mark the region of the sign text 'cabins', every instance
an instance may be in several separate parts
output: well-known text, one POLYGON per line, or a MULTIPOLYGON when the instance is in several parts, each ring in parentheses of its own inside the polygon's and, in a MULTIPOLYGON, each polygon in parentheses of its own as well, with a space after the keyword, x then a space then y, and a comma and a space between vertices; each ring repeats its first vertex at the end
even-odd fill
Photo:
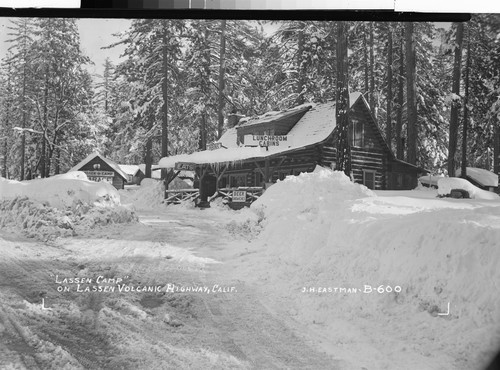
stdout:
POLYGON ((195 163, 183 162, 176 162, 175 165, 174 169, 180 171, 185 170, 190 171, 194 171, 196 166, 196 164, 195 163))
POLYGON ((258 146, 262 147, 277 146, 291 146, 290 138, 286 135, 256 135, 252 134, 250 135, 245 135, 244 138, 245 145, 250 146, 258 146))

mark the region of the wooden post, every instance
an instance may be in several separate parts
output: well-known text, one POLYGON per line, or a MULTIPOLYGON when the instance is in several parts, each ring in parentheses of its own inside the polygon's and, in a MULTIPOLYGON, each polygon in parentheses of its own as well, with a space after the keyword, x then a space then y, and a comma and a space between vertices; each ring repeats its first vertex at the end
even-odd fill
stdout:
POLYGON ((266 158, 265 163, 265 180, 263 180, 267 183, 269 182, 270 174, 269 160, 270 159, 266 158))
POLYGON ((215 166, 212 167, 213 170, 216 176, 216 192, 218 192, 219 188, 219 184, 220 180, 225 173, 228 167, 226 164, 222 170, 222 171, 217 172, 215 166))

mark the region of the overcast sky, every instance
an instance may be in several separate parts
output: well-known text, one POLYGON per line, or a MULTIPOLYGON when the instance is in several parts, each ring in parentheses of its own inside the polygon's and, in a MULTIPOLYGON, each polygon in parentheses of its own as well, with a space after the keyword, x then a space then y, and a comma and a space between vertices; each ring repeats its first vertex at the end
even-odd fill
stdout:
MULTIPOLYGON (((120 46, 110 49, 101 49, 102 47, 107 46, 116 42, 119 38, 111 36, 115 33, 127 30, 132 21, 125 19, 79 19, 77 22, 80 34, 81 42, 81 48, 85 55, 89 56, 95 64, 87 68, 91 74, 102 74, 104 60, 108 57, 116 64, 119 60, 119 56, 123 52, 124 48, 120 46)), ((6 34, 10 31, 6 28, 10 25, 10 18, 0 17, 0 59, 5 56, 10 44, 5 41, 10 37, 6 34)))

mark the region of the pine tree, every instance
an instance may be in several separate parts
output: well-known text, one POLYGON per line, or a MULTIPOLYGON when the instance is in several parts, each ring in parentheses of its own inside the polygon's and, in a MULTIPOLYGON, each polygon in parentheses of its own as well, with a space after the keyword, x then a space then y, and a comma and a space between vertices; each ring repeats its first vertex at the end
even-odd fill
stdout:
POLYGON ((21 132, 20 155, 20 180, 24 180, 25 176, 26 133, 24 130, 28 128, 29 122, 28 122, 31 109, 29 102, 30 88, 32 78, 31 73, 31 61, 30 48, 33 42, 32 33, 33 35, 33 28, 32 21, 29 17, 11 21, 12 25, 8 27, 10 31, 8 35, 10 37, 8 41, 11 45, 9 50, 13 52, 12 56, 7 60, 13 66, 13 73, 16 80, 14 83, 17 87, 19 104, 18 106, 22 132, 21 132))
POLYGON ((408 133, 408 144, 407 161, 412 164, 416 164, 417 140, 417 117, 416 90, 415 73, 416 75, 415 44, 413 32, 413 22, 408 22, 405 29, 406 47, 406 61, 407 69, 406 67, 407 81, 407 97, 408 119, 407 125, 408 133))
POLYGON ((448 166, 448 176, 455 177, 456 160, 455 160, 458 137, 458 129, 459 125, 458 116, 461 103, 460 92, 460 82, 462 58, 463 31, 464 27, 463 23, 458 23, 456 27, 456 35, 454 51, 453 84, 452 93, 452 103, 450 120, 449 143, 448 166))
POLYGON ((349 177, 351 170, 350 155, 350 151, 348 137, 349 113, 350 106, 349 102, 348 69, 348 25, 340 20, 337 24, 337 85, 336 89, 337 93, 336 100, 336 120, 338 132, 337 157, 337 169, 344 172, 349 177))

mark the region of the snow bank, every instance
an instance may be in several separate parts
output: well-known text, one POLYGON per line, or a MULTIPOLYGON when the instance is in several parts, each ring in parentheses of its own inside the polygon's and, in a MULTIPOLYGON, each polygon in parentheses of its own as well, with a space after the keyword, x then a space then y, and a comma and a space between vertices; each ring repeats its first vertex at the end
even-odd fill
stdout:
POLYGON ((465 179, 452 177, 438 179, 438 194, 442 196, 449 195, 453 189, 459 189, 467 191, 471 199, 494 200, 500 200, 499 196, 495 193, 488 191, 483 190, 475 186, 465 179))
POLYGON ((313 173, 303 173, 298 176, 289 176, 268 188, 263 195, 251 205, 252 209, 263 217, 261 224, 264 228, 263 236, 272 247, 295 257, 310 254, 310 250, 303 247, 306 245, 311 247, 324 245, 325 226, 330 225, 332 220, 345 218, 350 204, 356 199, 370 197, 376 197, 375 193, 364 186, 352 182, 343 172, 335 171, 317 166, 313 173), (286 239, 286 243, 281 242, 286 239))
POLYGON ((71 236, 76 235, 95 227, 115 223, 124 223, 137 221, 137 217, 133 211, 120 205, 120 198, 116 189, 108 183, 88 181, 86 174, 77 170, 68 173, 47 178, 20 182, 0 178, 0 225, 19 228, 30 237, 35 237, 44 240, 59 236, 71 236))
MULTIPOLYGON (((288 309, 290 314, 307 323, 339 343, 334 355, 357 367, 424 369, 466 369, 479 368, 500 342, 500 292, 498 288, 500 256, 500 202, 483 202, 474 200, 412 199, 405 197, 374 197, 374 193, 362 186, 352 183, 341 173, 318 168, 312 173, 288 178, 272 186, 251 208, 262 213, 262 231, 252 246, 262 254, 254 254, 248 268, 257 283, 264 280, 270 296, 286 299, 280 304, 288 309), (445 313, 450 302, 450 316, 441 316, 437 313, 445 313), (362 338, 371 334, 370 345, 362 338), (329 290, 344 288, 343 292, 329 290), (376 292, 380 286, 384 293, 376 292)), ((461 188, 472 192, 476 199, 486 196, 462 179, 447 179, 440 187, 461 188)))
POLYGON ((83 234, 96 227, 119 223, 136 222, 138 219, 135 213, 128 208, 120 205, 111 207, 107 207, 88 205, 81 203, 76 203, 70 208, 62 209, 51 207, 47 204, 32 200, 26 197, 18 197, 10 200, 0 200, 0 227, 11 227, 22 230, 27 236, 43 240, 48 240, 57 237, 65 237, 83 234))
POLYGON ((114 206, 120 204, 120 198, 116 189, 110 184, 103 182, 97 182, 89 181, 84 173, 79 171, 72 172, 43 179, 36 179, 22 182, 0 178, 0 199, 13 199, 17 197, 26 197, 49 205, 58 208, 63 209, 70 207, 79 202, 87 204, 92 204, 106 206, 114 206))
POLYGON ((164 185, 162 181, 160 181, 148 178, 143 178, 139 187, 127 188, 123 190, 119 190, 122 204, 132 204, 137 209, 149 209, 153 208, 164 207, 164 185))

